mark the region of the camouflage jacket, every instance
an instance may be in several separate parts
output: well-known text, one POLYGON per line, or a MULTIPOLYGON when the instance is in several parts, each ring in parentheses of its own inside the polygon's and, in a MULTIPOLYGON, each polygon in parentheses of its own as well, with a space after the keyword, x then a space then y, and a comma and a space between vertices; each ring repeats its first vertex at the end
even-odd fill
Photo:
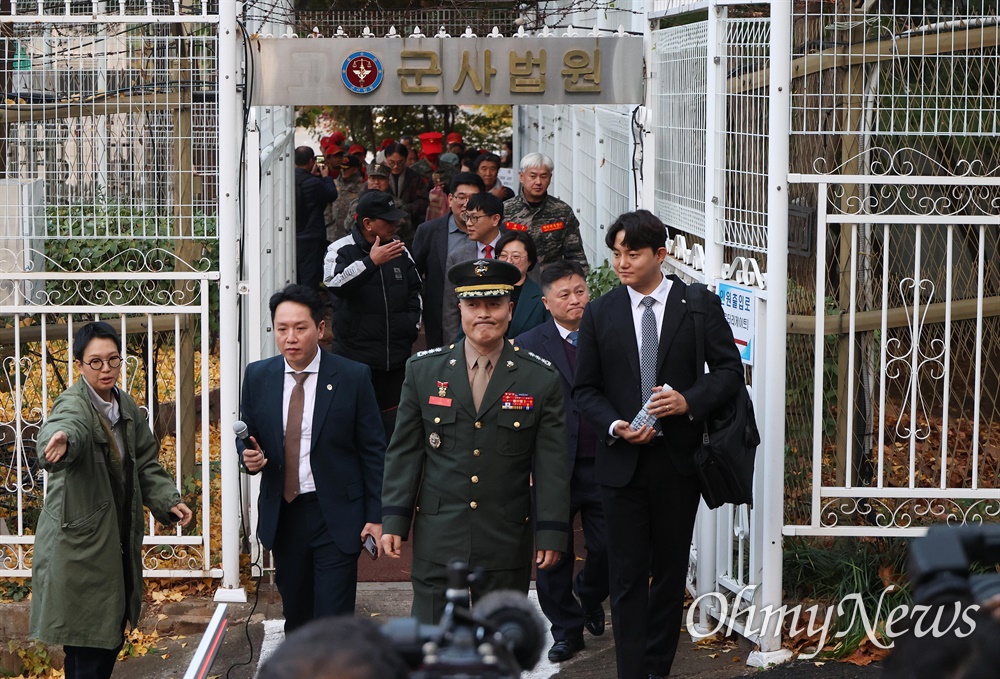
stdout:
POLYGON ((429 188, 433 188, 434 184, 434 179, 433 175, 438 174, 440 182, 447 186, 455 174, 459 172, 459 168, 452 164, 445 161, 440 161, 437 170, 432 169, 429 162, 426 159, 422 159, 410 167, 412 169, 427 180, 429 184, 429 188))
POLYGON ((325 216, 327 235, 327 240, 331 243, 336 241, 350 233, 354 223, 353 210, 356 206, 357 199, 366 186, 366 181, 358 174, 354 180, 344 180, 342 176, 334 180, 338 193, 338 199, 326 207, 325 216))
POLYGON ((582 245, 579 222, 570 206, 547 193, 540 206, 530 206, 524 198, 522 193, 504 202, 504 222, 507 230, 526 232, 531 236, 537 249, 538 263, 528 276, 539 282, 541 271, 550 263, 564 259, 574 260, 580 263, 585 272, 589 272, 589 265, 582 245))

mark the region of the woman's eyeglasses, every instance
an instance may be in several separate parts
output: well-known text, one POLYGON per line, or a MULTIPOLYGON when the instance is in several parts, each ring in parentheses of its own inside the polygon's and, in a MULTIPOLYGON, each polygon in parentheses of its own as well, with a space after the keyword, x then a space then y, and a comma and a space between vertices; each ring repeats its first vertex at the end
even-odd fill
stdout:
POLYGON ((120 367, 123 361, 120 356, 115 356, 106 361, 98 358, 93 358, 85 364, 95 371, 99 371, 103 369, 105 362, 112 369, 116 369, 120 367))

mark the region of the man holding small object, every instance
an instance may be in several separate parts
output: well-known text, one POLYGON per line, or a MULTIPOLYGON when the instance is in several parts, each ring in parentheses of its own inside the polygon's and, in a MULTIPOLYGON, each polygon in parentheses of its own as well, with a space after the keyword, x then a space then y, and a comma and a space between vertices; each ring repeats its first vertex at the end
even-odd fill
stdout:
POLYGON ((566 461, 565 413, 558 375, 548 362, 511 345, 503 338, 511 318, 510 293, 521 274, 515 266, 496 260, 475 260, 455 266, 447 273, 458 295, 465 338, 449 346, 422 351, 408 361, 396 427, 386 457, 383 500, 384 533, 381 544, 386 555, 397 559, 413 518, 413 614, 421 623, 437 623, 444 609, 448 562, 455 557, 484 572, 474 596, 504 588, 528 593, 533 562, 543 570, 557 563, 569 540, 569 476, 566 461), (535 489, 534 518, 532 514, 531 478, 535 489))
POLYGON ((261 473, 258 534, 262 545, 274 555, 277 586, 282 598, 286 633, 320 616, 354 614, 358 558, 365 538, 381 539, 381 485, 385 444, 379 411, 367 366, 321 350, 318 343, 324 329, 325 306, 318 293, 302 285, 290 285, 272 296, 269 303, 276 344, 281 355, 248 364, 244 378, 241 410, 248 437, 237 442, 245 469, 252 474, 261 473))
POLYGON ((664 276, 660 268, 666 255, 664 225, 652 213, 642 210, 621 215, 608 231, 605 242, 612 251, 612 263, 623 285, 587 305, 581 324, 573 396, 584 417, 602 434, 597 448, 596 476, 600 481, 607 528, 613 626, 619 678, 626 679, 667 676, 675 654, 681 626, 689 550, 700 493, 693 457, 701 438, 701 420, 743 388, 742 363, 717 295, 706 312, 704 354, 710 373, 696 363, 695 326, 686 301, 688 286, 675 276, 664 276), (634 429, 629 425, 648 401, 648 414, 657 420, 634 429))

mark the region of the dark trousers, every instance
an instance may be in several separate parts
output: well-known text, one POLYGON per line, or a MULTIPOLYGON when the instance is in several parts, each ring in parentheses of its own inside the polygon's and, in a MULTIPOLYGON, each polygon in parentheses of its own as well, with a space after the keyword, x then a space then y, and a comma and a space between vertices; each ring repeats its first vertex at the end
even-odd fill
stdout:
POLYGON ((396 417, 400 400, 401 390, 405 375, 405 365, 401 367, 389 370, 381 370, 371 367, 371 378, 377 401, 380 410, 387 444, 390 439, 394 429, 396 417))
POLYGON ((325 239, 296 239, 296 283, 314 288, 312 289, 320 290, 320 284, 323 280, 323 265, 327 248, 329 244, 325 239))
POLYGON ((668 676, 676 652, 684 611, 684 596, 693 528, 700 498, 698 478, 679 475, 669 456, 676 453, 658 441, 641 452, 634 476, 626 486, 621 488, 602 486, 601 492, 606 516, 611 587, 611 607, 619 679, 645 678, 649 674, 668 676))
POLYGON ((355 610, 358 553, 349 554, 341 551, 333 541, 322 515, 315 493, 307 493, 299 496, 290 503, 282 502, 276 539, 272 549, 275 565, 276 582, 282 601, 286 634, 316 618, 341 615, 353 615, 355 610))
MULTIPOLYGON (((413 556, 411 567, 411 582, 413 589, 413 601, 411 614, 422 624, 437 624, 440 620, 447 602, 445 594, 447 587, 447 566, 422 559, 413 556)), ((511 590, 527 594, 530 585, 532 562, 531 557, 526 555, 524 567, 515 569, 482 571, 482 579, 473 594, 472 602, 473 606, 479 597, 496 590, 511 590)))
POLYGON ((600 607, 609 594, 609 576, 605 521, 599 486, 594 477, 594 458, 578 458, 575 463, 571 480, 570 526, 578 512, 581 516, 586 548, 586 557, 583 568, 574 579, 575 551, 572 533, 563 557, 555 566, 545 570, 539 569, 536 575, 536 585, 540 606, 551 624, 552 635, 556 641, 582 638, 587 611, 600 607))
POLYGON ((114 670, 117 657, 124 644, 124 640, 114 649, 74 646, 64 645, 65 659, 64 671, 66 679, 106 679, 110 678, 114 670))

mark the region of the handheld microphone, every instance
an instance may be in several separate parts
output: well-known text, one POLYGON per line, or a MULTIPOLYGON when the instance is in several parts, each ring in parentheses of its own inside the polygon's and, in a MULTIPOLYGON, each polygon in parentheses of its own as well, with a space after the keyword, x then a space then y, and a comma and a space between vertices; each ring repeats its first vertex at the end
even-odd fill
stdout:
POLYGON ((233 425, 233 431, 236 436, 243 441, 246 442, 249 436, 248 428, 246 424, 241 420, 237 420, 233 425))

